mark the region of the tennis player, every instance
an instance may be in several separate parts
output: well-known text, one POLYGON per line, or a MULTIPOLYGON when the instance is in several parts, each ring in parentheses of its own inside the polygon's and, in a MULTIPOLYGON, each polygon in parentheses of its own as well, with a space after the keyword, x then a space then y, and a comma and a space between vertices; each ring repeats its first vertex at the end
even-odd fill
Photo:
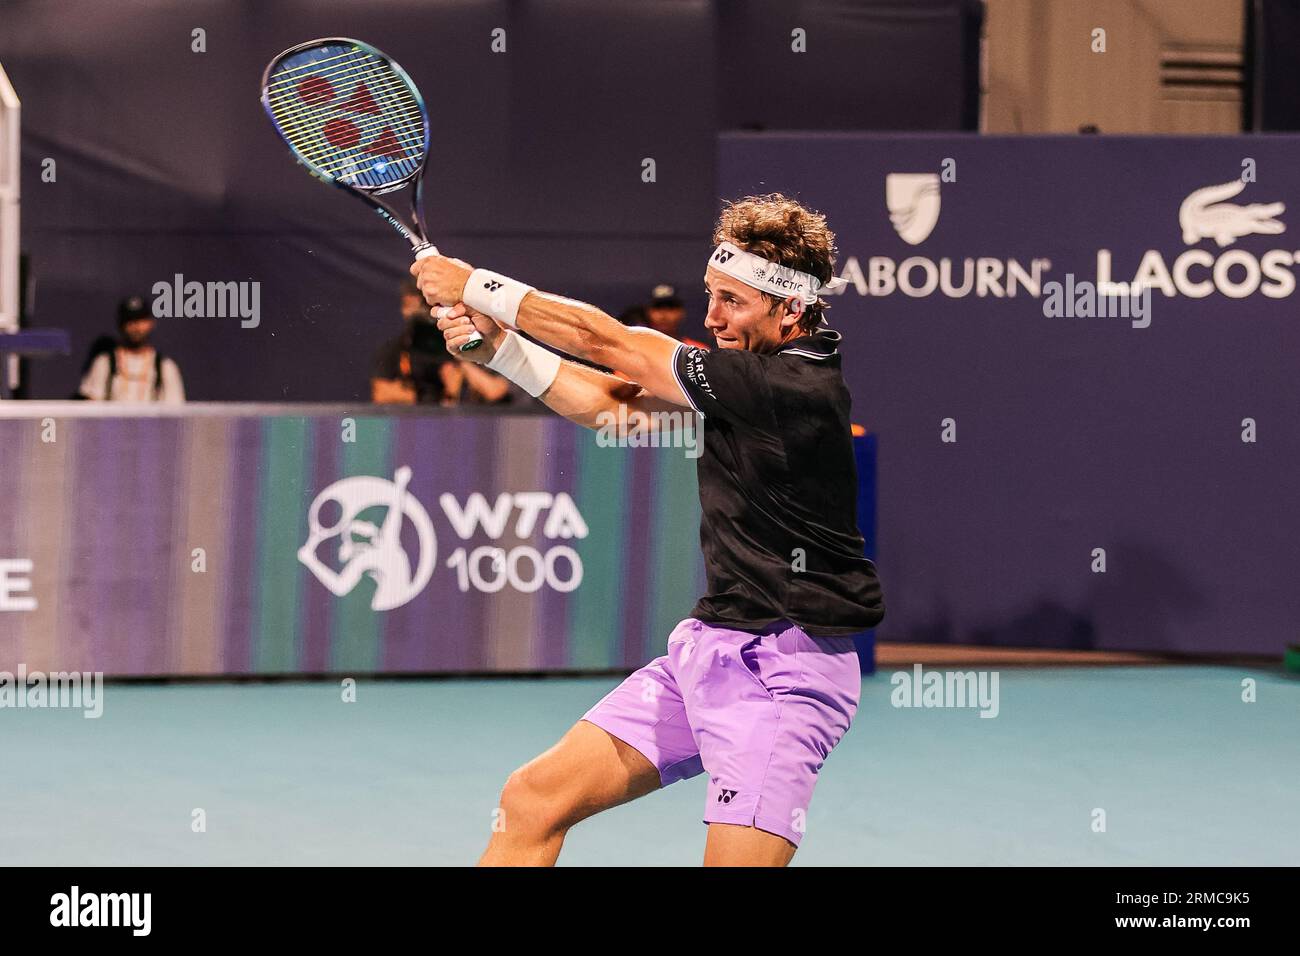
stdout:
POLYGON ((481 865, 552 865, 570 828, 586 817, 707 771, 705 865, 786 865, 800 844, 818 772, 850 726, 860 698, 860 669, 851 636, 881 622, 882 592, 856 523, 857 479, 850 432, 850 397, 841 374, 838 333, 824 327, 822 291, 834 288, 834 238, 823 216, 777 193, 730 203, 721 214, 704 278, 710 302, 705 323, 718 348, 711 351, 681 343, 651 329, 627 327, 593 306, 536 290, 508 277, 441 256, 422 259, 411 268, 429 304, 455 304, 438 322, 453 355, 488 364, 568 419, 593 429, 608 412, 643 429, 680 418, 684 406, 704 417, 704 449, 697 466, 708 591, 668 637, 667 652, 631 675, 589 710, 556 745, 511 774, 502 792, 498 822, 481 865), (631 383, 566 360, 519 335, 517 330, 579 359, 627 372, 631 383), (476 351, 458 352, 475 326, 487 341, 476 351))

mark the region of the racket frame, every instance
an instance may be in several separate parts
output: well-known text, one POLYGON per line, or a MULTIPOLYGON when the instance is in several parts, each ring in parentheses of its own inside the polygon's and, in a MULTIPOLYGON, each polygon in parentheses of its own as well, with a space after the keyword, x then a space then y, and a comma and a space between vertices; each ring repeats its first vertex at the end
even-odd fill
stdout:
MULTIPOLYGON (((294 154, 296 160, 316 179, 333 186, 364 202, 410 243, 416 259, 438 254, 437 248, 427 238, 422 215, 423 179, 430 151, 431 139, 428 112, 422 93, 408 73, 392 58, 368 43, 350 37, 323 37, 293 45, 275 56, 263 71, 261 102, 277 133, 294 154), (274 113, 270 100, 273 71, 289 57, 301 52, 328 44, 350 45, 381 60, 401 78, 414 96, 421 117, 424 135, 423 149, 418 166, 399 179, 379 187, 358 186, 321 172, 294 144, 285 133, 274 113), (378 197, 400 190, 408 185, 412 186, 410 197, 410 225, 406 223, 394 207, 378 197)), ((469 351, 482 343, 481 334, 475 331, 460 351, 469 351)))

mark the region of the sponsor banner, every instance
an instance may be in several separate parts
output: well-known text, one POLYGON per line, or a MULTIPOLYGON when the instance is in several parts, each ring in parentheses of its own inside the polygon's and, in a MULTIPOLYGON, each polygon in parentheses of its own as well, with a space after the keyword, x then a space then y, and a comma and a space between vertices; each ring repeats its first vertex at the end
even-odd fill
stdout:
POLYGON ((0 419, 0 447, 9 451, 0 484, 0 670, 101 671, 105 676, 490 671, 631 668, 660 653, 673 626, 688 614, 703 586, 695 462, 678 448, 603 448, 596 434, 556 418, 531 416, 402 416, 342 419, 337 415, 202 415, 190 417, 30 419, 0 419))
POLYGON ((784 190, 826 213, 837 236, 843 289, 827 295, 858 420, 880 437, 879 560, 888 611, 878 634, 882 639, 1159 651, 1280 654, 1300 610, 1294 578, 1300 527, 1291 478, 1300 468, 1295 361, 1300 352, 1300 137, 1007 137, 841 134, 728 134, 720 139, 719 192, 725 197, 784 190))

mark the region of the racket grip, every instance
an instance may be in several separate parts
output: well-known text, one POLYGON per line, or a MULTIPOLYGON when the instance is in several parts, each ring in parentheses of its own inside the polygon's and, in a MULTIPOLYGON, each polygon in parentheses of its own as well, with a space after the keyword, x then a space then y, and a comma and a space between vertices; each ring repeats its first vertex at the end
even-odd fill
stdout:
MULTIPOLYGON (((469 352, 481 346, 483 339, 482 334, 475 329, 470 335, 467 341, 459 347, 459 352, 469 352)), ((436 245, 426 243, 415 248, 415 257, 416 261, 432 256, 440 255, 436 245)))

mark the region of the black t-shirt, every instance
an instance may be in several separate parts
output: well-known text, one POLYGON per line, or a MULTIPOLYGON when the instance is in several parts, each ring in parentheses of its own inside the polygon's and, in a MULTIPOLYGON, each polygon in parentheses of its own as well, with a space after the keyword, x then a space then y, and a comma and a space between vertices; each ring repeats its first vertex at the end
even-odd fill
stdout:
POLYGON ((680 345, 673 357, 677 378, 693 407, 704 416, 704 449, 697 466, 702 511, 701 538, 709 589, 692 610, 693 618, 742 630, 759 630, 781 619, 793 621, 812 635, 829 636, 858 633, 879 623, 885 611, 874 564, 863 556, 864 541, 857 527, 857 474, 849 419, 850 397, 842 377, 837 332, 827 329, 793 340, 770 355, 735 349, 707 350, 680 345))

